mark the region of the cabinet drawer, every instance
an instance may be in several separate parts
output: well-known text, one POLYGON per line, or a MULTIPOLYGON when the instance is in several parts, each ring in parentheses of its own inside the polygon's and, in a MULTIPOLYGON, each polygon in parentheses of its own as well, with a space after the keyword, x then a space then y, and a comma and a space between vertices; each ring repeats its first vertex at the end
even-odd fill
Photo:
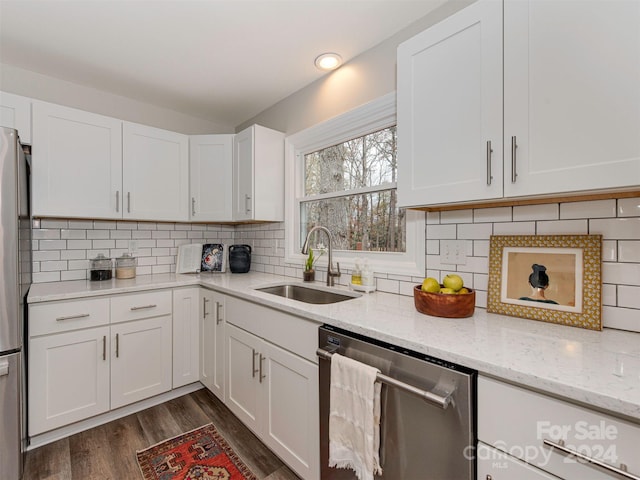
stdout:
POLYGON ((624 464, 630 473, 640 476, 640 460, 637 449, 640 444, 640 424, 624 420, 561 400, 485 377, 478 377, 478 439, 483 442, 562 478, 601 479, 621 478, 605 469, 564 454, 559 450, 543 444, 545 440, 557 443, 562 440, 568 448, 617 468, 624 464))
POLYGON ((52 302, 30 305, 28 323, 30 337, 98 326, 109 323, 109 298, 96 298, 88 299, 58 302, 52 302))
POLYGON ((125 295, 119 295, 111 298, 111 323, 116 323, 171 314, 172 310, 172 294, 170 290, 165 290, 125 295))
POLYGON ((535 467, 531 466, 508 455, 503 452, 479 442, 477 450, 477 480, 511 480, 515 479, 522 480, 558 480, 558 477, 549 474, 535 467))

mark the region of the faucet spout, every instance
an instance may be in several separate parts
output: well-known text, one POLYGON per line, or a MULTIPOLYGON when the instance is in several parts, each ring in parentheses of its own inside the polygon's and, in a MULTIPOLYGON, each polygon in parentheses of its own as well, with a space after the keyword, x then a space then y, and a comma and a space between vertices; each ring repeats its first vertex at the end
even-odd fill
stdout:
POLYGON ((326 227, 322 226, 314 226, 308 233, 304 242, 301 253, 306 255, 308 254, 311 235, 316 231, 321 231, 325 233, 328 239, 328 258, 327 281, 327 286, 334 286, 334 278, 342 276, 339 267, 339 263, 337 263, 337 270, 334 270, 333 266, 332 257, 332 236, 330 231, 326 227))

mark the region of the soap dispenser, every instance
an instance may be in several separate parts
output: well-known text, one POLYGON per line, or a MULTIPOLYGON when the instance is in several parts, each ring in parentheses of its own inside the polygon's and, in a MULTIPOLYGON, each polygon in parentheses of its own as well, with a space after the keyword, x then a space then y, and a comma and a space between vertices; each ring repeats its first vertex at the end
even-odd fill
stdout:
POLYGON ((351 283, 354 285, 362 285, 361 269, 360 264, 360 260, 356 259, 354 263, 354 268, 351 275, 351 283))

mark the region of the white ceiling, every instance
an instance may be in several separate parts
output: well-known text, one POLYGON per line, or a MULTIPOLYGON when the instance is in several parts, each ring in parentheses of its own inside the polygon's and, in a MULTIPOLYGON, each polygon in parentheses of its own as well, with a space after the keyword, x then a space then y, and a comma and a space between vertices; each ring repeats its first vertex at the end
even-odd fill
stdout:
POLYGON ((312 63, 317 54, 329 51, 338 52, 347 61, 391 36, 444 2, 439 0, 62 0, 0 0, 0 62, 206 119, 216 123, 236 126, 322 76, 312 63))

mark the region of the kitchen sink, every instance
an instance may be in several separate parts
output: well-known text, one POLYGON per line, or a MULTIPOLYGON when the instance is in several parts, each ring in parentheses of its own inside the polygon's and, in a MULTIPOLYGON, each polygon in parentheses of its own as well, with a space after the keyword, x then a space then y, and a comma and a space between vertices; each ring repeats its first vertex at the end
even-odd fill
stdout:
POLYGON ((283 284, 273 286, 258 288, 255 290, 311 304, 331 304, 351 299, 358 298, 360 295, 347 292, 338 292, 311 287, 304 286, 296 284, 283 284))

